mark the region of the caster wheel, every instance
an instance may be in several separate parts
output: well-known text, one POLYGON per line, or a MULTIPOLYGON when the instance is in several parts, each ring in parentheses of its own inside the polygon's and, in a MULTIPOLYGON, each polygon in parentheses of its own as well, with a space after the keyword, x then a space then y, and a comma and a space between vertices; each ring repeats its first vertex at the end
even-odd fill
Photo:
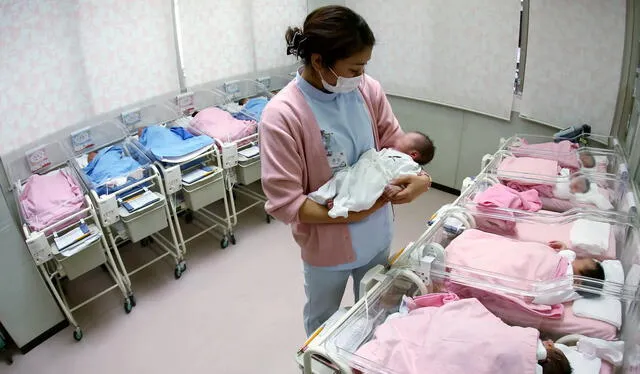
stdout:
POLYGON ((266 216, 266 223, 269 224, 270 224, 272 219, 270 215, 268 213, 266 216))
POLYGON ((177 266, 179 266, 182 272, 184 273, 187 269, 187 263, 185 261, 181 261, 177 266))
POLYGON ((131 298, 126 298, 124 302, 124 309, 126 314, 128 314, 132 311, 133 307, 132 303, 130 299, 131 298))
POLYGON ((11 357, 8 357, 6 360, 7 365, 12 365, 14 361, 13 360, 11 357))
POLYGON ((182 269, 179 264, 177 264, 174 271, 174 275, 175 279, 180 279, 182 275, 183 272, 182 269))
POLYGON ((226 236, 224 236, 221 240, 220 245, 222 249, 224 249, 228 247, 229 243, 229 238, 226 236))
POLYGON ((234 234, 231 234, 230 239, 231 244, 234 245, 236 244, 236 239, 234 234))
POLYGON ((83 336, 82 330, 78 327, 74 330, 73 335, 73 336, 76 341, 78 341, 82 340, 83 336))
POLYGON ((185 218, 185 222, 188 224, 192 223, 194 219, 193 213, 191 212, 187 212, 184 217, 185 218))
POLYGON ((130 301, 132 307, 135 307, 137 304, 135 296, 132 293, 129 297, 129 301, 130 301))

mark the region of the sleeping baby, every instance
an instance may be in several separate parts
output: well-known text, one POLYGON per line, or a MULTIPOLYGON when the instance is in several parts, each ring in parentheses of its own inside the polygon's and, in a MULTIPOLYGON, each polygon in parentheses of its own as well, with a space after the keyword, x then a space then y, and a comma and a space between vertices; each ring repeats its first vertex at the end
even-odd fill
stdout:
POLYGON ((553 188, 554 197, 561 199, 569 200, 576 203, 588 204, 593 205, 602 210, 610 210, 614 208, 609 199, 606 188, 600 188, 597 184, 590 181, 588 177, 584 175, 569 175, 568 169, 562 169, 561 173, 556 184, 553 188))
POLYGON ((383 194, 389 199, 402 190, 402 187, 389 185, 391 181, 401 176, 410 175, 425 175, 420 165, 425 165, 433 159, 435 148, 430 138, 420 132, 409 132, 400 138, 393 147, 379 151, 372 149, 365 152, 354 165, 346 167, 335 173, 333 177, 316 191, 308 195, 310 199, 329 208, 329 216, 333 218, 342 217, 347 217, 349 211, 356 212, 371 208, 374 204, 383 194))

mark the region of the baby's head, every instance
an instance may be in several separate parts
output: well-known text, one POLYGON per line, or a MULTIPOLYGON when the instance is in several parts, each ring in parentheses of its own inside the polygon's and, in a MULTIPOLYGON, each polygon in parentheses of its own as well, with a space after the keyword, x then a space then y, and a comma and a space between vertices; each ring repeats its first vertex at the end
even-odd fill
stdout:
POLYGON ((396 143, 394 147, 396 150, 411 156, 415 162, 421 165, 426 165, 433 159, 435 152, 435 146, 428 136, 420 132, 415 131, 405 133, 396 143))
MULTIPOLYGON (((602 283, 605 279, 604 269, 599 261, 589 258, 580 258, 573 261, 572 266, 574 275, 590 278, 596 281, 590 281, 586 280, 582 281, 576 281, 576 283, 583 284, 586 286, 597 289, 602 289, 602 283)), ((588 298, 598 296, 589 292, 578 291, 581 296, 588 298)))
POLYGON ((588 151, 581 151, 579 154, 579 158, 581 163, 584 168, 591 168, 595 167, 596 163, 595 157, 588 151))
POLYGON ((569 361, 563 352, 559 349, 555 347, 553 342, 549 340, 542 342, 546 349, 547 355, 546 360, 538 361, 543 370, 543 374, 572 374, 572 369, 569 361))
POLYGON ((97 152, 95 151, 91 151, 93 152, 88 153, 87 158, 87 162, 92 162, 92 161, 95 157, 97 154, 97 152))
POLYGON ((570 190, 572 194, 579 193, 587 193, 590 189, 590 181, 585 177, 576 177, 571 180, 570 185, 570 190))

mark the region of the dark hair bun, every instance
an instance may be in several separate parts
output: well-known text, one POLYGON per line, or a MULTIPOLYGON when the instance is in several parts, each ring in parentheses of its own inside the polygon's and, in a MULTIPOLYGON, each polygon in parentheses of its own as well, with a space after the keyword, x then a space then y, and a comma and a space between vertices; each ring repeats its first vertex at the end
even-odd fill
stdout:
POLYGON ((295 34, 298 33, 302 34, 302 30, 298 27, 288 27, 285 34, 285 39, 288 45, 294 44, 293 43, 295 34))
POLYGON ((293 55, 299 57, 301 56, 301 48, 302 44, 305 39, 301 29, 298 27, 288 27, 285 34, 285 38, 287 45, 287 55, 293 55))

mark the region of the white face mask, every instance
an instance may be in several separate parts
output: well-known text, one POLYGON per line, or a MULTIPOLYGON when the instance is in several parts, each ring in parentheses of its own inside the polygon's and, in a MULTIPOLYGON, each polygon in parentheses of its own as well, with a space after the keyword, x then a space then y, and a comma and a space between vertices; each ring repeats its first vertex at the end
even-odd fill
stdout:
POLYGON ((337 77, 337 81, 335 86, 331 85, 324 80, 321 73, 320 73, 323 86, 327 91, 334 93, 347 93, 355 90, 359 86, 362 81, 363 75, 355 76, 357 77, 347 78, 339 76, 330 68, 329 68, 332 73, 337 77))

